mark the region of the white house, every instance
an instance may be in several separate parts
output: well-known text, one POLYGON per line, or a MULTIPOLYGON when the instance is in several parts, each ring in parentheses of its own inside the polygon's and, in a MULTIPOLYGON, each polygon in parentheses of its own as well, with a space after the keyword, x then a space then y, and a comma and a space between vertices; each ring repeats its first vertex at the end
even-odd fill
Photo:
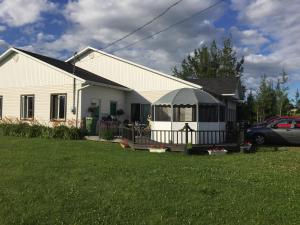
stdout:
MULTIPOLYGON (((90 109, 97 108, 100 120, 109 115, 116 115, 117 110, 122 109, 125 113, 120 119, 135 122, 145 123, 148 115, 152 114, 154 129, 162 130, 168 128, 168 121, 164 121, 158 117, 167 115, 167 120, 175 120, 172 122, 199 122, 204 123, 198 129, 225 129, 225 121, 236 121, 236 105, 239 99, 239 90, 240 86, 236 81, 229 81, 228 84, 233 83, 228 89, 224 88, 225 83, 220 84, 216 81, 192 80, 186 81, 173 76, 162 73, 90 47, 79 52, 75 59, 70 57, 66 62, 12 47, 0 56, 0 119, 7 118, 26 120, 36 120, 42 123, 50 125, 57 122, 64 122, 79 125, 89 113, 90 109), (156 103, 170 93, 182 89, 194 89, 206 93, 207 98, 216 99, 221 107, 215 107, 209 106, 201 107, 195 112, 198 102, 194 108, 182 102, 182 109, 173 109, 166 114, 166 107, 155 107, 156 103), (211 117, 217 110, 219 112, 218 116, 211 117), (213 84, 214 88, 208 86, 213 84)), ((179 124, 178 126, 171 129, 179 129, 179 124)))

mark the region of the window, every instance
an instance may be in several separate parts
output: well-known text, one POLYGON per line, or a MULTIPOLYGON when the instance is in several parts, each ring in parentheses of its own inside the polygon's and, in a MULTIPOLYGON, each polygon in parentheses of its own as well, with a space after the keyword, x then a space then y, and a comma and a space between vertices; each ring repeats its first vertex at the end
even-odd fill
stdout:
POLYGON ((3 104, 3 98, 4 97, 0 96, 0 120, 2 120, 3 104))
POLYGON ((171 106, 156 106, 154 107, 155 109, 155 121, 171 121, 171 106))
POLYGON ((32 95, 22 95, 21 98, 21 109, 20 116, 21 120, 26 120, 35 118, 34 117, 34 96, 32 95))
POLYGON ((148 115, 150 114, 150 104, 131 104, 131 121, 133 122, 138 121, 144 124, 148 123, 147 122, 148 115))
POLYGON ((66 120, 66 103, 67 95, 65 94, 53 94, 51 95, 50 110, 51 108, 50 115, 50 119, 53 120, 66 120))
POLYGON ((199 105, 199 122, 217 122, 219 121, 218 114, 218 106, 216 105, 199 105))
POLYGON ((116 116, 117 114, 117 102, 111 101, 110 104, 110 115, 112 116, 116 116))
POLYGON ((286 128, 291 128, 292 126, 292 120, 284 119, 286 120, 283 120, 279 121, 276 125, 277 128, 288 129, 286 128))
POLYGON ((295 122, 295 128, 300 128, 300 119, 296 119, 295 122))
POLYGON ((174 106, 173 119, 176 122, 195 122, 196 120, 196 106, 174 106))

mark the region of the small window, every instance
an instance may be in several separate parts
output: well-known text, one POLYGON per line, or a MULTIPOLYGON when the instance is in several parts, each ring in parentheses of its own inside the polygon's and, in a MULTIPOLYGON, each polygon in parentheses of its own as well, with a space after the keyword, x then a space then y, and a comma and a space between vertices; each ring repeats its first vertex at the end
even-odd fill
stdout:
POLYGON ((0 120, 2 120, 3 104, 3 98, 4 97, 0 96, 0 120))
POLYGON ((20 116, 21 120, 30 120, 34 118, 34 96, 32 95, 22 95, 21 98, 21 111, 20 116))
POLYGON ((110 104, 110 115, 112 116, 116 116, 117 112, 117 102, 111 101, 110 104))
POLYGON ((173 116, 173 120, 176 122, 195 122, 196 120, 196 106, 174 106, 173 116))
POLYGON ((52 120, 66 120, 66 103, 67 95, 65 94, 54 94, 52 95, 51 96, 51 102, 50 109, 51 107, 50 118, 52 120))

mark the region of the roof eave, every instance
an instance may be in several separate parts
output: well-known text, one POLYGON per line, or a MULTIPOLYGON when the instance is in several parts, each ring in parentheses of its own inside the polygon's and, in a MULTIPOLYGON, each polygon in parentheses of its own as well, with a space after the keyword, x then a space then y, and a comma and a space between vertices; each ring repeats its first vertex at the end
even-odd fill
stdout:
POLYGON ((87 81, 83 84, 85 84, 93 86, 98 86, 111 88, 124 91, 128 91, 129 92, 133 90, 125 87, 122 87, 111 85, 98 82, 91 81, 87 81))

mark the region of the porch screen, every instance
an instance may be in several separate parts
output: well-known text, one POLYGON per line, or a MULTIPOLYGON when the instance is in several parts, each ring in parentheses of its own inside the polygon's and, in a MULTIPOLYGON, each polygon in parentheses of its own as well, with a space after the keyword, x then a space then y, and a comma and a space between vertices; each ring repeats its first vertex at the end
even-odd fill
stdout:
POLYGON ((171 121, 171 106, 155 106, 155 121, 171 121))
POLYGON ((196 106, 174 106, 173 120, 176 122, 195 122, 196 120, 196 106))
POLYGON ((216 105, 199 105, 199 122, 217 122, 219 121, 218 116, 218 106, 216 105))

